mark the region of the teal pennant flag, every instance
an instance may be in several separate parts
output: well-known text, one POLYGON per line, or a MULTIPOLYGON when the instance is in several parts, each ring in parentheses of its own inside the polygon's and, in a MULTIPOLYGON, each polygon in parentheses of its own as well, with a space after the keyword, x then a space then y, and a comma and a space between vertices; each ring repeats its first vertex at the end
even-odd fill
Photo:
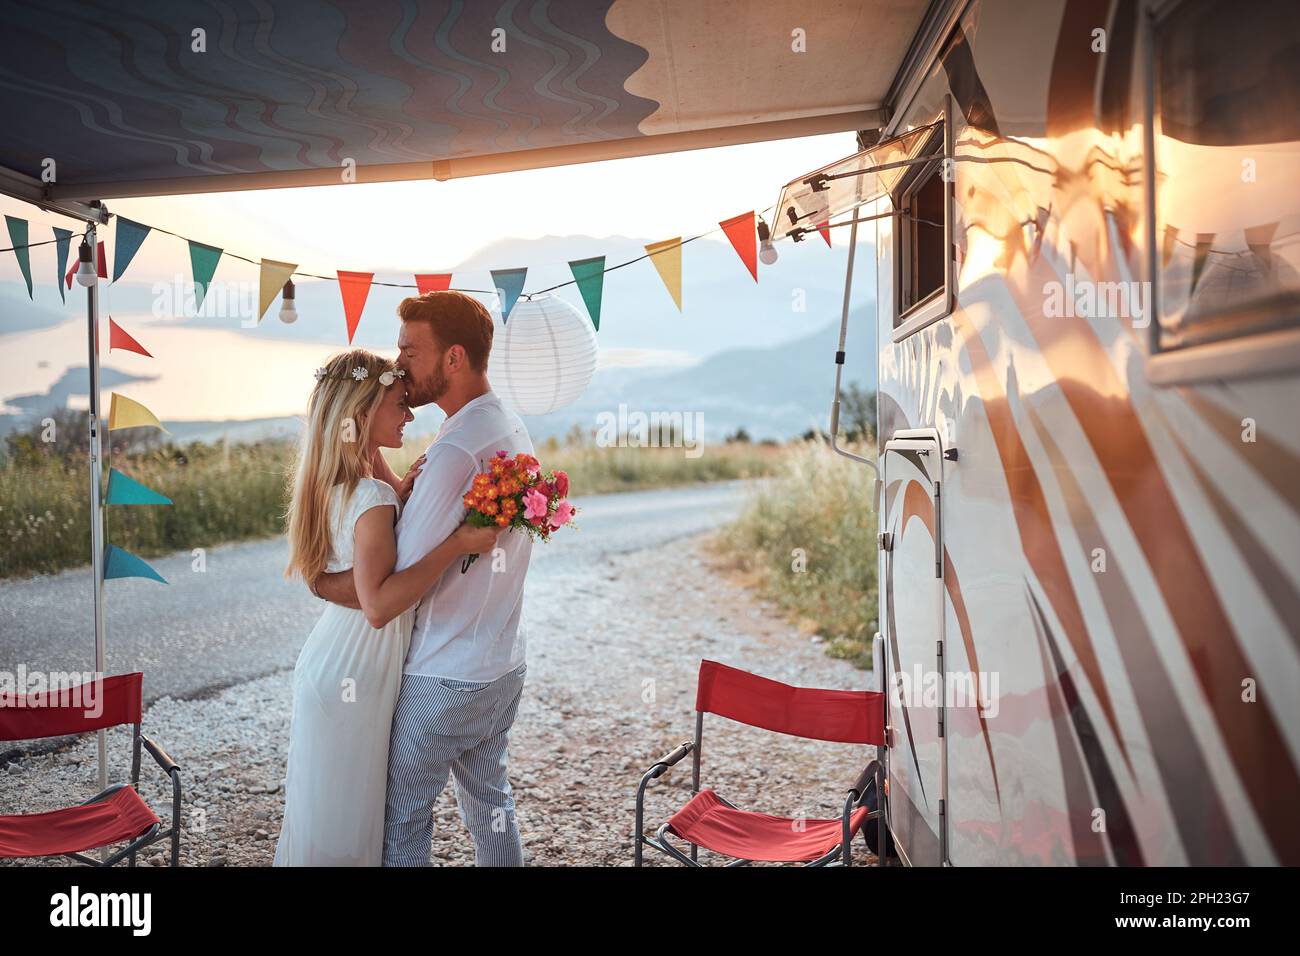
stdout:
POLYGON ((108 545, 106 549, 104 579, 136 577, 152 579, 167 585, 168 582, 162 577, 148 564, 138 557, 113 545, 108 545))
POLYGON ((105 504, 124 505, 173 505, 171 500, 129 477, 114 468, 110 468, 109 479, 105 504))
POLYGON ((520 296, 524 285, 527 269, 523 268, 491 271, 494 288, 498 290, 502 297, 501 304, 503 323, 507 320, 508 315, 520 296))
POLYGON ((199 311, 223 251, 222 249, 210 246, 190 240, 189 247, 195 291, 195 312, 199 311))
POLYGON ((571 261, 569 264, 595 329, 599 331, 605 261, 604 255, 591 258, 571 261))
POLYGON ((152 228, 117 215, 116 222, 113 282, 117 281, 124 273, 152 228))
POLYGON ((56 283, 63 301, 66 301, 66 296, 63 278, 65 274, 70 249, 71 231, 63 228, 53 227, 53 231, 56 239, 57 259, 57 276, 56 283))
POLYGON ((29 228, 26 220, 6 215, 5 217, 11 244, 29 293, 29 299, 33 297, 33 285, 30 267, 29 228))

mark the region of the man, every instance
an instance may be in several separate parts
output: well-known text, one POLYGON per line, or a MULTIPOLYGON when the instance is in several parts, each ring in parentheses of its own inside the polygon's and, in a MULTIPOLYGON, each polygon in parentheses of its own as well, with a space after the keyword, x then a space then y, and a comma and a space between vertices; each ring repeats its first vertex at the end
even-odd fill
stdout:
MULTIPOLYGON (((392 726, 383 859, 384 866, 429 866, 433 829, 433 807, 450 774, 455 778, 459 811, 474 841, 478 866, 522 866, 522 850, 506 765, 508 735, 517 711, 526 670, 524 640, 519 627, 525 578, 532 549, 528 535, 507 532, 498 539, 497 549, 463 569, 458 560, 420 601, 392 726)), ((535 453, 531 439, 517 415, 505 408, 488 383, 486 372, 493 335, 492 319, 482 303, 462 293, 447 291, 407 298, 400 304, 399 367, 405 370, 409 405, 416 407, 435 401, 447 415, 397 523, 397 571, 410 566, 452 532, 464 520, 463 496, 497 451, 535 453)), ((332 602, 357 607, 351 570, 319 577, 315 593, 332 602)))

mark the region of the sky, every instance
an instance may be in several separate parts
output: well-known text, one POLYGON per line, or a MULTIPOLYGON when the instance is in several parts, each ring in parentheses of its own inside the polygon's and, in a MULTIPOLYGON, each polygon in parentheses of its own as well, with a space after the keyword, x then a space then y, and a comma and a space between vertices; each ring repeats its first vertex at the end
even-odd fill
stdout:
MULTIPOLYGON (((548 235, 632 236, 665 239, 715 229, 719 221, 744 212, 774 206, 783 183, 856 150, 852 132, 517 172, 458 180, 363 184, 109 201, 109 211, 253 258, 263 257, 298 263, 304 271, 332 274, 335 269, 400 273, 449 270, 479 249, 502 237, 539 238, 548 235)), ((170 275, 186 257, 177 243, 145 242, 131 271, 170 275)), ((32 241, 50 237, 44 227, 69 222, 7 197, 0 197, 0 211, 32 221, 32 241)), ((0 279, 20 276, 12 252, 0 254, 0 279)))

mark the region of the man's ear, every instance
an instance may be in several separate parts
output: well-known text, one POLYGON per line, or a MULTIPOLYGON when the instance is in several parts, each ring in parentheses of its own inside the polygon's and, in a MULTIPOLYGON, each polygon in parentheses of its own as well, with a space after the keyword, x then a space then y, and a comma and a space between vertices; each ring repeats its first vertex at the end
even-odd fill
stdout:
POLYGON ((450 346, 447 350, 447 360, 450 371, 456 371, 464 367, 467 361, 467 356, 463 346, 457 344, 450 346))

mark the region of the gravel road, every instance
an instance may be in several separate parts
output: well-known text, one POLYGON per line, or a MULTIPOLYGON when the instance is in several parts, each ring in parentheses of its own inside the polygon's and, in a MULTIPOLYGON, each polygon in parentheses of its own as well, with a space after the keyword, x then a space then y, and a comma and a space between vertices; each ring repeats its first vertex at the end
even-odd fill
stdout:
MULTIPOLYGON (((869 675, 824 654, 821 647, 760 602, 708 554, 700 529, 729 518, 742 499, 742 488, 718 487, 591 498, 581 518, 582 533, 548 545, 529 580, 526 602, 529 671, 509 758, 528 865, 631 864, 634 798, 638 777, 655 758, 692 734, 695 681, 700 659, 707 657, 797 685, 858 689, 869 685, 869 675)), ((286 647, 246 652, 228 646, 238 627, 222 622, 219 642, 204 628, 168 623, 171 632, 197 635, 209 652, 224 655, 238 671, 262 673, 217 690, 155 700, 144 726, 184 768, 184 865, 270 865, 282 813, 282 781, 291 712, 291 661, 317 610, 309 596, 292 624, 283 617, 301 598, 276 586, 269 597, 230 578, 209 606, 240 622, 262 620, 294 635, 280 637, 286 647), (274 612, 255 606, 269 600, 278 603, 274 612)), ((793 740, 708 717, 705 727, 704 782, 739 806, 785 816, 834 817, 868 753, 862 747, 793 740)), ((50 753, 21 757, 0 768, 0 814, 52 809, 93 793, 94 738, 50 753)), ((434 863, 470 866, 474 855, 449 787, 438 800, 434 863)), ((652 829, 689 797, 690 763, 685 760, 648 791, 647 826, 652 829)), ((254 561, 249 551, 261 550, 263 564, 279 555, 276 542, 214 550, 209 566, 254 561)), ((147 765, 141 794, 161 813, 169 812, 170 790, 147 765)), ((108 737, 112 775, 120 776, 129 766, 128 736, 115 732, 108 737)), ((194 662, 181 686, 194 687, 209 662, 194 662)), ((663 865, 667 859, 647 850, 648 865, 663 865)))

